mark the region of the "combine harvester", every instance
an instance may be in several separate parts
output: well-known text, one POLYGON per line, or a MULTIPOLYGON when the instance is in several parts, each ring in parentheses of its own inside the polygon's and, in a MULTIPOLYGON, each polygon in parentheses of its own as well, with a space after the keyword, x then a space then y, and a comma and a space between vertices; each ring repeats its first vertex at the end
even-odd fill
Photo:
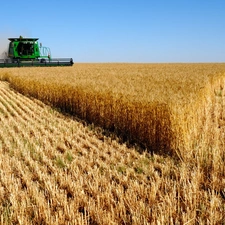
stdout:
POLYGON ((71 58, 64 58, 60 59, 51 57, 51 53, 50 48, 46 47, 43 47, 41 42, 39 46, 38 39, 39 38, 24 38, 21 36, 18 38, 9 38, 10 44, 9 42, 8 52, 4 52, 2 59, 0 59, 0 68, 3 67, 27 67, 38 66, 38 67, 42 66, 46 67, 47 66, 72 66, 73 64, 73 59, 71 58))

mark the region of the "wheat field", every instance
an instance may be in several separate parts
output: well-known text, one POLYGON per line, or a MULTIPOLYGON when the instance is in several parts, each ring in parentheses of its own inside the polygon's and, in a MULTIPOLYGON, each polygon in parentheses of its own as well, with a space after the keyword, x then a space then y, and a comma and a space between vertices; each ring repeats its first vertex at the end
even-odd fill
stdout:
POLYGON ((225 223, 225 155, 224 151, 225 117, 224 106, 225 64, 76 64, 71 68, 23 68, 1 69, 0 74, 1 81, 0 88, 0 148, 1 154, 0 193, 1 203, 0 207, 1 224, 221 224, 225 223), (74 116, 63 115, 60 110, 74 116))

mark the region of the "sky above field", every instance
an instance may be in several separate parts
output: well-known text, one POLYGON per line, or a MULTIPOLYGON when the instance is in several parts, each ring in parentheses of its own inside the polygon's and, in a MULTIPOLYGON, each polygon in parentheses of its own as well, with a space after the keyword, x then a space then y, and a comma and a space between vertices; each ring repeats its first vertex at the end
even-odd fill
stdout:
POLYGON ((0 55, 8 43, 7 37, 17 37, 21 35, 25 37, 38 37, 43 46, 51 47, 52 57, 72 57, 75 62, 145 62, 149 63, 162 62, 225 62, 225 0, 85 0, 81 1, 75 0, 55 1, 57 0, 37 1, 24 0, 22 1, 11 0, 9 1, 1 1, 0 22, 1 20, 0 39, 0 55))

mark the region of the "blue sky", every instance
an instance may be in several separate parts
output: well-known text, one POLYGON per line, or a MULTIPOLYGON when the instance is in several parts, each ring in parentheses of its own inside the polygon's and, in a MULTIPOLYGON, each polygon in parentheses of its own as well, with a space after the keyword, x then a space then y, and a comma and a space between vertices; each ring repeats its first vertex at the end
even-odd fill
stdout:
POLYGON ((75 62, 145 62, 149 63, 160 62, 225 62, 225 0, 109 0, 85 0, 81 1, 75 0, 55 1, 57 0, 37 1, 32 1, 28 0, 18 1, 10 0, 12 1, 2 1, 0 15, 1 26, 0 33, 0 50, 8 43, 7 38, 21 35, 25 37, 38 37, 43 46, 51 47, 52 57, 72 57, 75 62))

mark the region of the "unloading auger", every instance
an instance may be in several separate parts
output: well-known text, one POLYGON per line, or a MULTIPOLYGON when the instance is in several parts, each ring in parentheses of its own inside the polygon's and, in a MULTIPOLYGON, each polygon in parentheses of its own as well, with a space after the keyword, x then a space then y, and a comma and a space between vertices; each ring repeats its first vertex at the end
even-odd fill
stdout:
POLYGON ((72 66, 73 64, 73 59, 71 58, 52 58, 51 56, 51 52, 50 48, 46 47, 43 47, 41 43, 39 45, 38 40, 38 38, 24 38, 21 36, 18 38, 8 38, 9 42, 10 41, 8 49, 8 52, 5 52, 2 59, 0 59, 0 68, 3 67, 24 67, 41 66, 45 67, 54 66, 72 66))

